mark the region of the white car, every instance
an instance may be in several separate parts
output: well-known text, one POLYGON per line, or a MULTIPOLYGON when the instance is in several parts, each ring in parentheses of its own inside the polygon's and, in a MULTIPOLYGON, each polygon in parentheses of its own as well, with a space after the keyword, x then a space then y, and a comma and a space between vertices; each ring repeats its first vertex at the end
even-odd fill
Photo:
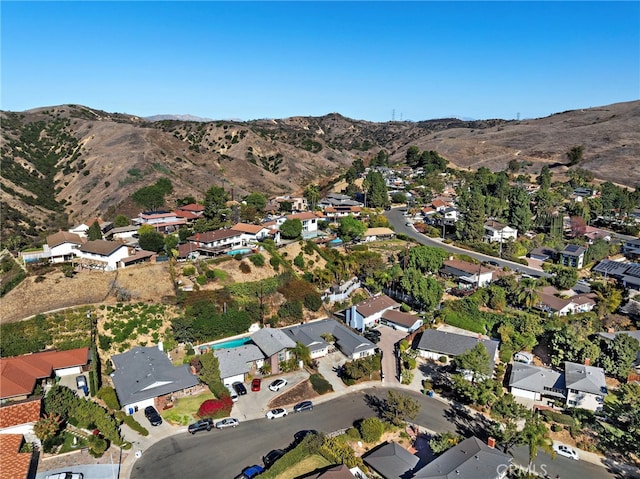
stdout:
POLYGON ((83 479, 83 474, 81 473, 66 472, 63 472, 59 473, 46 476, 46 479, 83 479))
POLYGON ((580 459, 579 458, 578 453, 571 447, 564 444, 557 443, 553 445, 553 450, 559 455, 576 460, 580 459))
POLYGON ((222 420, 215 423, 215 428, 220 429, 231 427, 236 428, 239 424, 239 423, 238 419, 234 418, 227 418, 222 420))
POLYGON ((288 383, 285 379, 278 379, 274 381, 269 385, 269 389, 274 392, 278 391, 282 388, 286 386, 288 383))
POLYGON ((287 410, 284 408, 276 408, 267 412, 266 415, 267 418, 272 420, 276 418, 279 418, 287 416, 287 410))

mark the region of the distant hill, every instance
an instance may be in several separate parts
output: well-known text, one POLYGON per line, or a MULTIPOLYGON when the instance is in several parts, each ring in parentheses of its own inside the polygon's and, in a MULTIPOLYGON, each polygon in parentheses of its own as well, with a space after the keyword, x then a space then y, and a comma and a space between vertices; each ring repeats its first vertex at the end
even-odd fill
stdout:
POLYGON ((566 152, 575 145, 584 146, 584 159, 580 166, 592 171, 597 178, 632 186, 640 182, 640 101, 558 113, 545 118, 521 121, 440 119, 415 122, 394 122, 376 123, 349 119, 336 113, 318 117, 300 117, 242 122, 224 120, 206 121, 167 119, 152 121, 132 115, 106 112, 79 105, 66 105, 35 109, 23 112, 0 112, 3 132, 2 154, 0 160, 1 176, 2 238, 17 233, 36 237, 41 233, 100 216, 107 219, 119 212, 134 216, 139 209, 130 201, 130 194, 166 175, 174 183, 175 197, 193 196, 202 199, 207 188, 213 185, 224 186, 237 199, 255 190, 270 195, 299 192, 310 182, 326 184, 351 165, 357 157, 369 161, 382 149, 388 152, 392 163, 401 163, 409 146, 416 145, 422 150, 436 150, 456 167, 474 169, 484 165, 494 171, 504 169, 512 158, 521 161, 529 172, 538 173, 543 164, 553 166, 556 173, 566 171, 566 152))
POLYGON ((156 121, 167 120, 187 121, 200 122, 210 122, 215 120, 208 118, 204 118, 186 114, 187 115, 174 115, 167 114, 163 115, 155 115, 143 118, 152 122, 156 121))

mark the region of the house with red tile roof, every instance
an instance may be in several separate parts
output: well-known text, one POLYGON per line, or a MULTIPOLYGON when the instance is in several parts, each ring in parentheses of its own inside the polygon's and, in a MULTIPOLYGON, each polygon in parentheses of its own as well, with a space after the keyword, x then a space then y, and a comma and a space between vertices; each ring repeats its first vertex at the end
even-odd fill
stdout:
POLYGON ((31 477, 35 477, 35 470, 30 471, 32 462, 33 453, 29 452, 20 452, 21 448, 24 443, 24 437, 20 434, 0 434, 0 479, 25 479, 31 477))
POLYGON ((37 398, 24 400, 25 401, 11 402, 0 406, 0 434, 19 434, 27 436, 34 436, 33 429, 33 425, 40 419, 41 415, 42 397, 37 398))
POLYGON ((300 220, 302 224, 302 234, 303 238, 312 238, 317 236, 318 232, 318 221, 325 218, 322 213, 314 212, 302 212, 288 215, 278 223, 282 224, 286 220, 300 220))
POLYGON ((32 394, 38 380, 50 378, 54 374, 59 377, 76 374, 80 374, 89 361, 89 349, 85 347, 64 351, 47 351, 12 357, 0 358, 0 400, 21 400, 32 394))

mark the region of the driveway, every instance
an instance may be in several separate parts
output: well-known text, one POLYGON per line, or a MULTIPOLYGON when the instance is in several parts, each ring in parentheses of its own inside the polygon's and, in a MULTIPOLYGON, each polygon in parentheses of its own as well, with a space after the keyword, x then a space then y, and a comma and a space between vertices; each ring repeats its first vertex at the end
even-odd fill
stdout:
POLYGON ((383 384, 390 387, 400 385, 399 377, 398 362, 396 357, 395 348, 396 343, 407 337, 407 333, 385 325, 380 325, 376 328, 381 332, 381 337, 377 346, 383 352, 382 362, 383 384))

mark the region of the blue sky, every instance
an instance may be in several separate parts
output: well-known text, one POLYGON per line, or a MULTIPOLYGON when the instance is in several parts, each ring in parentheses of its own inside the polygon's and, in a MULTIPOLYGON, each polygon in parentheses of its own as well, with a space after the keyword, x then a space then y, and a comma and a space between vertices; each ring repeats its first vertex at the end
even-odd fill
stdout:
POLYGON ((421 120, 454 116, 468 118, 538 118, 562 111, 640 99, 640 2, 341 2, 337 1, 317 2, 15 2, 1 1, 1 70, 0 109, 18 111, 37 107, 74 103, 108 111, 147 116, 157 114, 189 114, 207 118, 244 120, 339 113, 352 118, 374 121, 421 120))

